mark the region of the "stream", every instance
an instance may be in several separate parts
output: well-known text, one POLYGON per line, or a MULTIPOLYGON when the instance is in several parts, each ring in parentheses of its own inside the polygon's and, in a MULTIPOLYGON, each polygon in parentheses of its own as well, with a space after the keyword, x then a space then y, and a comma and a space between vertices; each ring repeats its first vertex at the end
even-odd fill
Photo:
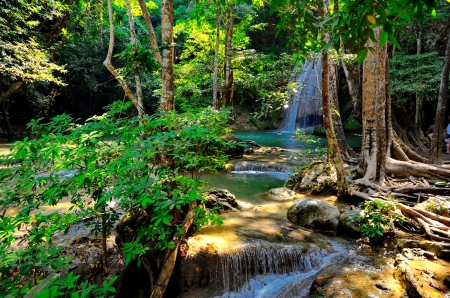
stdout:
MULTIPOLYGON (((252 140, 263 146, 283 148, 285 150, 267 153, 262 149, 241 159, 233 160, 234 166, 231 171, 222 172, 217 175, 205 175, 201 177, 216 188, 225 188, 235 195, 243 210, 223 214, 225 220, 223 226, 205 226, 187 241, 187 254, 181 261, 177 269, 177 285, 184 288, 177 293, 177 297, 216 297, 220 298, 255 297, 399 297, 404 293, 399 283, 393 278, 393 248, 381 248, 377 250, 363 243, 357 243, 353 240, 314 232, 306 229, 302 229, 289 222, 286 217, 287 209, 295 202, 272 202, 264 198, 264 193, 272 188, 281 187, 297 164, 290 156, 305 149, 304 144, 298 140, 291 140, 291 134, 272 132, 244 132, 234 133, 243 140, 252 140)), ((313 196, 337 207, 343 207, 334 196, 313 196)), ((360 146, 360 137, 351 135, 347 141, 350 146, 360 146)), ((326 140, 319 138, 316 146, 326 146, 326 140)), ((297 194, 294 200, 300 200, 312 197, 297 194)))

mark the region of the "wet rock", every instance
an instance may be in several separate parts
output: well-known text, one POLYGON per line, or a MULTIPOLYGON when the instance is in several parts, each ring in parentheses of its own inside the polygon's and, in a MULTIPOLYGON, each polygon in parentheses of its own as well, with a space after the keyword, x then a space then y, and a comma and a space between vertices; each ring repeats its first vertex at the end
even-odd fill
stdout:
POLYGON ((339 231, 343 233, 344 234, 354 237, 360 237, 361 235, 361 230, 356 217, 359 215, 362 210, 358 207, 352 206, 348 206, 341 210, 341 212, 339 216, 339 231))
POLYGON ((216 207, 220 207, 219 213, 230 211, 236 211, 242 209, 236 200, 235 196, 226 189, 216 189, 208 191, 205 195, 205 206, 210 209, 212 209, 216 207))
POLYGON ((301 170, 301 172, 293 174, 286 183, 287 187, 295 191, 300 192, 308 192, 309 194, 328 193, 336 193, 336 172, 334 167, 330 164, 320 159, 315 159, 317 160, 312 160, 309 166, 301 170))
POLYGON ((439 258, 450 260, 450 243, 445 243, 430 241, 425 241, 406 239, 399 239, 397 242, 397 249, 402 250, 405 248, 420 248, 427 251, 435 254, 439 258))
POLYGON ((275 188, 271 189, 263 195, 264 198, 273 201, 281 202, 286 201, 293 200, 295 196, 295 192, 285 187, 278 187, 280 188, 275 188))
POLYGON ((288 210, 287 215, 288 220, 300 226, 313 229, 331 231, 337 231, 339 212, 337 208, 326 203, 320 200, 312 199, 306 199, 297 202, 292 205, 288 210))

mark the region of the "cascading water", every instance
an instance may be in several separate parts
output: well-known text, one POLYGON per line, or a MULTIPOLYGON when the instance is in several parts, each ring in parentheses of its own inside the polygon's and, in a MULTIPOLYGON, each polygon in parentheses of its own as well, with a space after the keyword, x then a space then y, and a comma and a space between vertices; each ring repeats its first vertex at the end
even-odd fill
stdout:
POLYGON ((289 104, 287 108, 283 108, 283 118, 279 128, 280 131, 287 132, 293 132, 297 128, 304 128, 313 127, 322 124, 321 103, 321 63, 320 58, 316 60, 308 60, 304 63, 302 69, 304 70, 292 81, 298 84, 298 87, 291 91, 289 97, 289 104))

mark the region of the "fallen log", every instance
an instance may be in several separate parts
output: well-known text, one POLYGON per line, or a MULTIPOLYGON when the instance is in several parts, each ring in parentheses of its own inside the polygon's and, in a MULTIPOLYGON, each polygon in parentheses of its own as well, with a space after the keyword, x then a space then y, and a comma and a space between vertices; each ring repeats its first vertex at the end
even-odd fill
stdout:
POLYGON ((161 271, 159 275, 152 293, 151 298, 162 298, 165 292, 171 276, 173 272, 177 256, 181 241, 188 231, 194 221, 195 210, 199 205, 199 201, 196 201, 190 205, 189 210, 184 219, 182 223, 183 231, 182 236, 175 235, 172 240, 175 245, 175 248, 168 248, 165 256, 163 265, 161 271))

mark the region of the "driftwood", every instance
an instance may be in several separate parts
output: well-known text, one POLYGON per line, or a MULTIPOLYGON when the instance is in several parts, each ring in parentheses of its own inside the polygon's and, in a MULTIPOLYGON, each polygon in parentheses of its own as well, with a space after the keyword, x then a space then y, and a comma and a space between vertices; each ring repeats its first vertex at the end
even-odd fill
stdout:
POLYGON ((182 236, 175 235, 172 240, 175 245, 175 248, 168 248, 166 252, 163 265, 160 273, 157 280, 151 296, 153 298, 162 298, 165 292, 171 276, 173 272, 177 256, 181 241, 186 234, 193 223, 194 222, 195 208, 199 206, 199 201, 195 201, 192 205, 191 203, 189 210, 184 219, 182 223, 183 231, 182 236))

